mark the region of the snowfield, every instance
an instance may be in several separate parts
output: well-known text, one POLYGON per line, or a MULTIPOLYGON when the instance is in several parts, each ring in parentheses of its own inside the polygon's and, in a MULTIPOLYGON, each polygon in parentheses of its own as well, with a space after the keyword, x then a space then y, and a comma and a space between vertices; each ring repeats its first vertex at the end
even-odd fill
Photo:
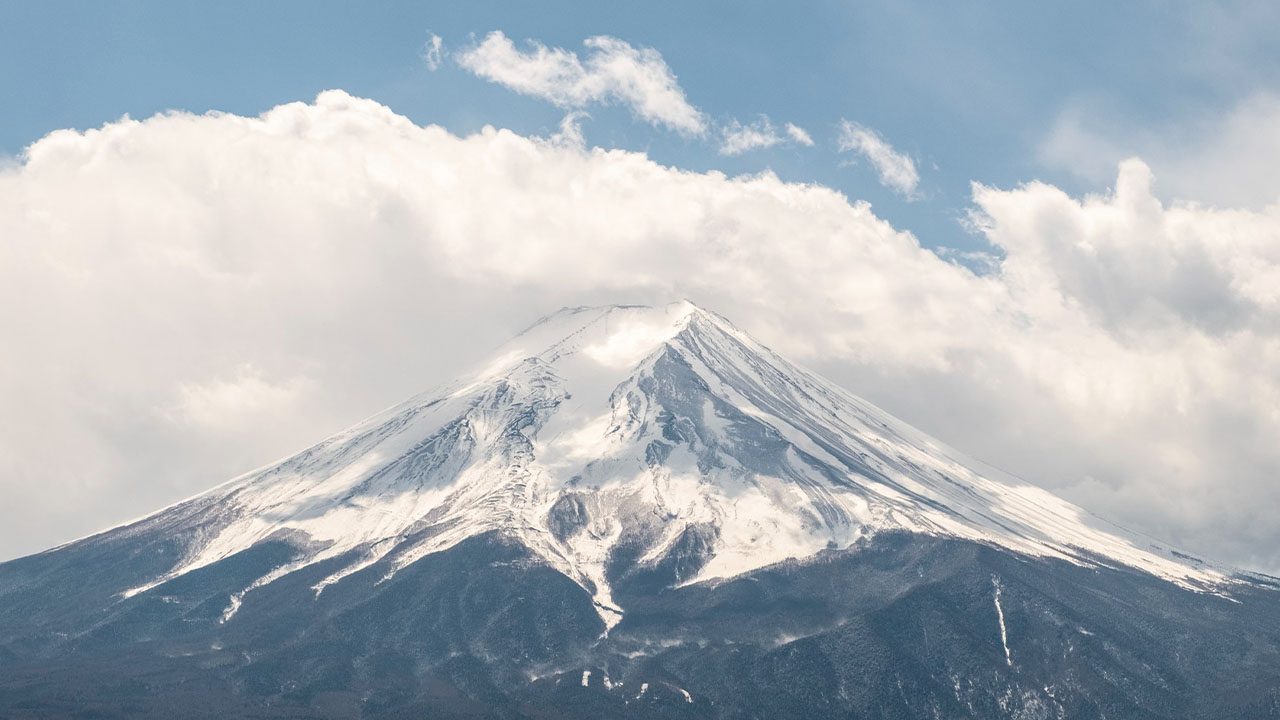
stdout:
POLYGON ((492 530, 516 539, 589 592, 608 628, 621 618, 605 569, 621 548, 633 553, 638 567, 675 561, 681 584, 715 581, 790 559, 804 559, 890 529, 969 539, 1036 556, 1135 568, 1190 588, 1213 591, 1228 582, 1226 571, 1190 559, 1100 520, 1048 492, 982 467, 844 390, 778 356, 715 314, 681 301, 661 307, 620 306, 566 309, 543 319, 493 354, 479 373, 394 407, 275 465, 250 473, 116 532, 135 532, 160 524, 197 528, 183 560, 171 572, 124 592, 129 597, 270 539, 288 539, 305 551, 228 599, 222 622, 232 622, 244 595, 300 568, 340 557, 345 560, 313 588, 317 594, 358 570, 388 559, 389 577, 416 560, 492 530))

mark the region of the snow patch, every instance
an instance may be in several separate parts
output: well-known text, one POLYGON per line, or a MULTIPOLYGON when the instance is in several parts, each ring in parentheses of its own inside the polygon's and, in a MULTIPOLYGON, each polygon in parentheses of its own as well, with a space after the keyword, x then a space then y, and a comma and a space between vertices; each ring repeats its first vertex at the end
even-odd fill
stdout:
POLYGON ((994 602, 999 624, 1000 637, 1006 660, 1007 666, 1012 667, 1011 655, 1008 640, 1004 614, 1000 600, 1002 589, 1001 583, 997 577, 993 574, 992 581, 994 592, 994 602))

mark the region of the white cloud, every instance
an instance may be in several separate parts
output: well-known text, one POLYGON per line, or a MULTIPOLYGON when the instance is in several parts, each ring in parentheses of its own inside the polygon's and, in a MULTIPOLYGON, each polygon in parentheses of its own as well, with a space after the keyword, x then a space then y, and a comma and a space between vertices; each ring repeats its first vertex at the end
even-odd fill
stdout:
POLYGON ((586 148, 586 141, 582 129, 582 121, 591 117, 585 113, 580 111, 571 111, 562 118, 558 131, 549 138, 553 143, 580 149, 586 148))
POLYGON ((443 41, 440 36, 432 33, 423 48, 422 53, 423 60, 429 70, 433 71, 437 70, 441 66, 443 59, 443 41))
POLYGON ((1164 126, 1147 123, 1139 124, 1101 108, 1084 105, 1071 105, 1060 114, 1039 149, 1039 159, 1051 168, 1065 170, 1091 183, 1107 183, 1116 164, 1128 156, 1141 155, 1161 178, 1161 186, 1166 196, 1225 206, 1260 208, 1280 201, 1280 175, 1275 170, 1280 164, 1280 94, 1261 93, 1246 98, 1220 115, 1164 126))
POLYGON ((974 223, 1004 259, 982 277, 943 259, 833 189, 782 182, 770 174, 736 178, 664 167, 641 155, 486 129, 467 138, 415 124, 375 103, 328 91, 311 104, 283 105, 257 118, 173 113, 85 132, 59 131, 32 145, 21 165, 0 170, 0 321, 7 349, 0 376, 0 556, 33 550, 152 509, 293 450, 448 377, 538 315, 565 305, 691 298, 727 315, 767 342, 960 447, 1073 497, 1099 512, 1201 552, 1267 569, 1279 569, 1280 445, 1280 210, 1217 210, 1155 201, 1145 165, 1125 163, 1114 193, 1078 198, 1036 182, 1010 191, 975 186, 974 223))
POLYGON ((493 31, 476 45, 458 53, 456 57, 461 66, 480 77, 505 86, 517 92, 544 100, 565 108, 584 108, 592 104, 614 102, 626 105, 638 117, 656 126, 663 126, 687 135, 702 135, 708 126, 703 114, 689 103, 674 74, 657 51, 650 48, 637 48, 617 38, 597 35, 583 42, 589 52, 583 58, 573 51, 549 47, 532 40, 524 52, 500 31, 493 31))
POLYGON ((720 150, 721 154, 730 156, 739 155, 751 150, 769 148, 784 141, 767 117, 762 117, 754 123, 745 126, 735 119, 721 129, 722 139, 720 150))
POLYGON ((177 390, 177 403, 165 413, 169 419, 196 424, 208 428, 223 429, 236 424, 258 424, 272 421, 296 412, 294 405, 300 396, 314 390, 308 378, 300 376, 273 383, 263 376, 262 371, 247 363, 236 368, 230 376, 213 378, 204 382, 182 382, 177 390))
POLYGON ((745 125, 734 119, 720 129, 721 135, 721 143, 719 151, 722 155, 735 156, 753 150, 769 148, 788 141, 809 146, 813 144, 812 140, 804 130, 789 122, 784 126, 785 136, 780 134, 767 116, 762 115, 753 123, 745 125))
POLYGON ((798 144, 810 147, 814 146, 814 141, 808 132, 802 128, 792 123, 786 123, 784 128, 789 137, 798 144))
POLYGON ((908 199, 914 199, 919 182, 919 177, 913 158, 896 150, 875 131, 862 125, 842 119, 837 144, 839 151, 857 153, 869 161, 877 173, 881 184, 908 199))

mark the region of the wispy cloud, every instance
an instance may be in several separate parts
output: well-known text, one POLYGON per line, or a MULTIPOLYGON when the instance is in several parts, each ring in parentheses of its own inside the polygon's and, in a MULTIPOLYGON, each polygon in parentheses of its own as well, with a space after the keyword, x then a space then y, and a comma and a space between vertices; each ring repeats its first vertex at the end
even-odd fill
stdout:
POLYGON ((421 54, 422 58, 429 70, 434 71, 438 69, 441 65, 443 60, 443 39, 438 35, 432 33, 423 47, 421 54))
MULTIPOLYGON (((790 121, 778 129, 766 115, 746 124, 734 119, 723 125, 710 122, 703 112, 689 102, 674 73, 656 49, 636 47, 623 40, 608 36, 594 36, 584 41, 586 52, 581 53, 528 39, 522 49, 501 31, 493 31, 480 40, 452 55, 460 67, 481 78, 572 111, 554 139, 582 144, 580 121, 586 115, 579 112, 594 104, 624 104, 635 116, 651 124, 691 136, 718 137, 720 155, 733 156, 786 143, 812 147, 815 143, 808 132, 790 121)), ((422 53, 430 69, 438 68, 443 56, 443 41, 433 34, 422 53)))
POLYGON ((556 133, 552 134, 549 139, 552 143, 561 146, 582 149, 586 147, 586 141, 582 129, 582 121, 590 117, 587 113, 580 111, 570 111, 563 118, 556 133))
POLYGON ((841 152, 853 152, 861 155, 872 164, 878 175, 880 183, 907 199, 915 199, 919 181, 919 175, 914 162, 911 157, 897 150, 873 129, 848 120, 841 120, 838 148, 841 152))
POLYGON ((813 141, 806 131, 791 123, 786 123, 781 134, 767 116, 762 116, 753 123, 744 125, 735 119, 720 128, 721 142, 719 152, 723 155, 735 156, 752 150, 768 148, 786 142, 790 142, 812 147, 813 141))
POLYGON ((751 150, 767 148, 778 144, 783 140, 767 117, 762 117, 755 122, 745 126, 737 120, 733 120, 728 124, 721 128, 722 141, 719 152, 724 155, 739 155, 751 150))
POLYGON ((580 109, 592 104, 616 102, 627 106, 638 117, 656 126, 663 126, 686 135, 703 135, 707 129, 707 121, 701 112, 689 103, 674 74, 658 52, 651 48, 637 48, 622 40, 607 36, 590 37, 583 43, 588 51, 582 57, 570 50, 548 47, 536 41, 529 41, 527 50, 519 49, 502 31, 493 31, 477 44, 458 53, 456 57, 462 67, 478 76, 523 94, 541 99, 565 108, 580 109))
POLYGON ((802 128, 792 123, 786 123, 784 128, 789 137, 798 144, 810 147, 814 146, 814 141, 808 132, 802 128))

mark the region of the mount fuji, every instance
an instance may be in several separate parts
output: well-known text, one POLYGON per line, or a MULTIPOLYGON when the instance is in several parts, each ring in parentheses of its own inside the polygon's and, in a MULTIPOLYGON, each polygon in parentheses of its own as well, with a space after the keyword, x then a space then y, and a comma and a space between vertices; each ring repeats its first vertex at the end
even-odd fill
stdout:
POLYGON ((479 371, 376 415, 295 455, 137 521, 0 566, 0 714, 5 717, 986 718, 1280 718, 1280 581, 1207 562, 1106 522, 1035 486, 986 467, 776 354, 713 312, 684 301, 660 307, 622 306, 565 309, 538 322, 479 364, 479 371))

